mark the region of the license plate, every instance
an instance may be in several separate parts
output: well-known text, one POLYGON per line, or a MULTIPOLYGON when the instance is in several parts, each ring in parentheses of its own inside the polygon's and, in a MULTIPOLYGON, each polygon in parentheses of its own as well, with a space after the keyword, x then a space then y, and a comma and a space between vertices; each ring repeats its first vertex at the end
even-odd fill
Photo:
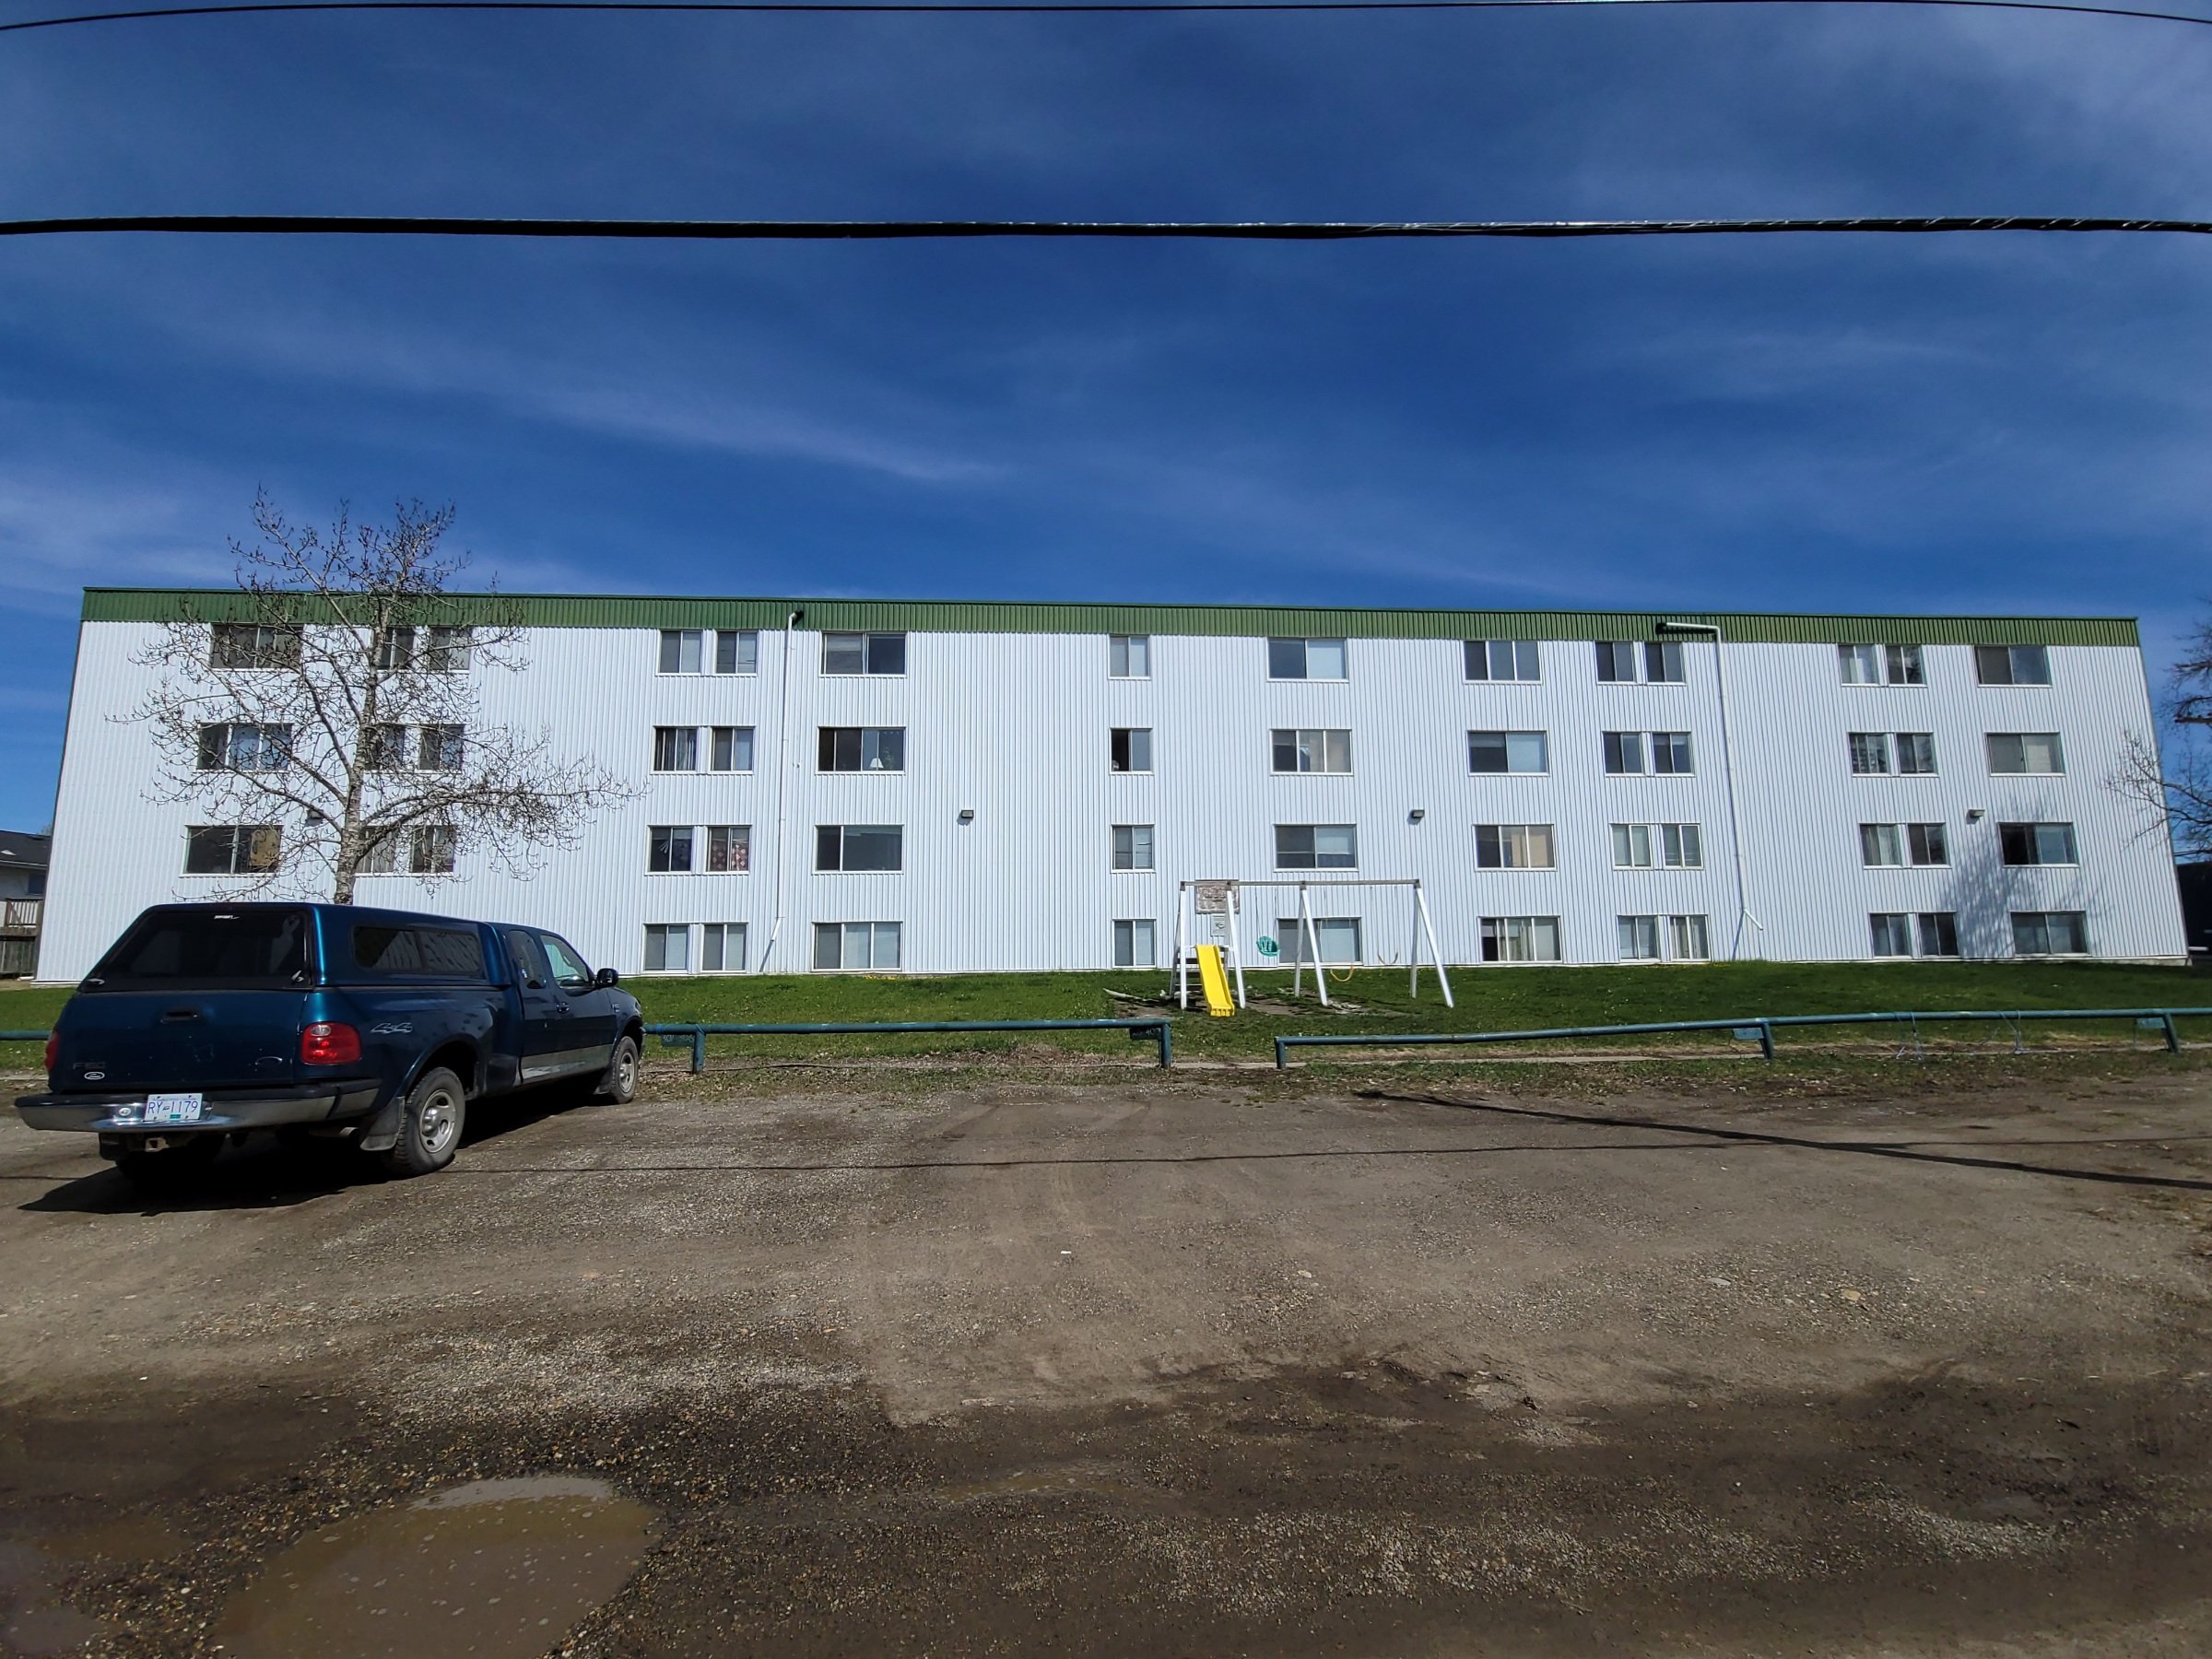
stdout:
POLYGON ((148 1124, 172 1124, 193 1123, 200 1120, 204 1108, 204 1096, 198 1092, 150 1094, 144 1109, 143 1121, 148 1124))

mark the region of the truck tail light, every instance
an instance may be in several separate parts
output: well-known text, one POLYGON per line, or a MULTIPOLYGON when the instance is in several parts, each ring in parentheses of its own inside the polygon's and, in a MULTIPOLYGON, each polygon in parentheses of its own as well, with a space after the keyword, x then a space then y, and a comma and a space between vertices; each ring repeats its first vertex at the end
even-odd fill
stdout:
POLYGON ((316 1022, 306 1025, 301 1033, 300 1057, 302 1064, 313 1065, 331 1065, 359 1062, 362 1053, 359 1032, 353 1025, 335 1022, 316 1022))
POLYGON ((44 1053, 44 1061, 45 1068, 50 1075, 54 1071, 58 1056, 58 1030, 51 1030, 45 1041, 44 1053))

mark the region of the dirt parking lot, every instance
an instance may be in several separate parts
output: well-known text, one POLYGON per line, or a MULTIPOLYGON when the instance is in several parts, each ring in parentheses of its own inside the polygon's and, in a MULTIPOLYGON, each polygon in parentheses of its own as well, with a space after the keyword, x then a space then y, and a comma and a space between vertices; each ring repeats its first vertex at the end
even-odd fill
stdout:
POLYGON ((412 1183, 375 1182, 328 1154, 256 1147, 229 1154, 197 1200, 149 1205, 74 1140, 0 1124, 0 1627, 16 1651, 140 1653, 1113 1653, 2057 1655, 2212 1653, 2212 1072, 2146 1067, 2118 1082, 2041 1079, 1956 1093, 1934 1065, 1878 1095, 1517 1093, 1409 1068, 1361 1088, 1254 1082, 1010 1083, 767 1096, 665 1078, 634 1105, 534 1111, 482 1123, 453 1170, 412 1183))

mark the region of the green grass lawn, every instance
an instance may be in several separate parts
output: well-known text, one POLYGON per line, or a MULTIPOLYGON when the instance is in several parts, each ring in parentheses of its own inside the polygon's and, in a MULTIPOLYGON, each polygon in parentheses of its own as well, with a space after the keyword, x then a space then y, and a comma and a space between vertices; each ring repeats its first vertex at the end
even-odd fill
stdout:
MULTIPOLYGON (((1409 998, 1405 970, 1361 970, 1330 983, 1340 1006, 1324 1010, 1313 1000, 1311 977, 1297 1006, 1213 1019, 1199 1007, 1176 1017, 1176 1052, 1193 1057, 1272 1058, 1272 1037, 1288 1032, 1379 1033, 1500 1030, 1825 1012, 2212 1005, 2212 976, 2183 969, 2084 963, 1907 963, 1890 964, 1713 964, 1694 968, 1611 966, 1458 970, 1453 974, 1458 1006, 1445 1009, 1427 971, 1418 999, 1409 998)), ((1086 1018, 1127 1017, 1149 1011, 1107 994, 1158 995, 1172 987, 1167 972, 976 975, 903 979, 794 976, 629 980, 651 1020, 731 1023, 1086 1018)), ((710 1052, 717 1062, 747 1054, 769 1057, 1035 1053, 1056 1046, 1143 1062, 1151 1053, 1111 1033, 1026 1033, 712 1040, 710 1052)), ((57 987, 0 987, 0 1029, 43 1029, 68 994, 57 987)), ((2030 1041, 2043 1044, 2067 1037, 2153 1041, 2121 1027, 2031 1027, 2030 1041)), ((1253 999, 1288 1003, 1290 973, 1275 970, 1247 975, 1253 999)), ((1785 1033, 1784 1048, 1853 1040, 1847 1032, 1785 1033)), ((22 1043, 0 1051, 11 1069, 36 1065, 36 1049, 22 1043)), ((1671 1038, 1667 1046, 1730 1048, 1723 1036, 1671 1038)), ((1949 1032, 1979 1044, 2001 1040, 1995 1028, 1970 1027, 1949 1032)), ((2194 1022, 2194 1035, 2212 1038, 2210 1018, 2194 1022)))

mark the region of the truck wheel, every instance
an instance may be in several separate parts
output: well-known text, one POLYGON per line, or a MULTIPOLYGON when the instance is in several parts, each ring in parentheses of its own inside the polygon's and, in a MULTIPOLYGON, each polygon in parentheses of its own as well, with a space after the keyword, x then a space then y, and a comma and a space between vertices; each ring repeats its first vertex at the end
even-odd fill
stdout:
POLYGON ((218 1155, 224 1136, 217 1133, 182 1138, 177 1144, 159 1150, 125 1151, 114 1160, 119 1172, 144 1195, 160 1197, 182 1195, 195 1187, 218 1155))
POLYGON ((619 1038, 612 1052, 607 1067, 595 1088, 595 1098, 608 1103, 628 1103, 635 1098, 641 1065, 639 1047, 635 1037, 626 1034, 619 1038))
POLYGON ((399 1178, 424 1175, 441 1169, 453 1160, 465 1124, 466 1100, 463 1083, 450 1069, 433 1068, 419 1079, 403 1107, 397 1140, 393 1148, 377 1155, 387 1171, 399 1178))

